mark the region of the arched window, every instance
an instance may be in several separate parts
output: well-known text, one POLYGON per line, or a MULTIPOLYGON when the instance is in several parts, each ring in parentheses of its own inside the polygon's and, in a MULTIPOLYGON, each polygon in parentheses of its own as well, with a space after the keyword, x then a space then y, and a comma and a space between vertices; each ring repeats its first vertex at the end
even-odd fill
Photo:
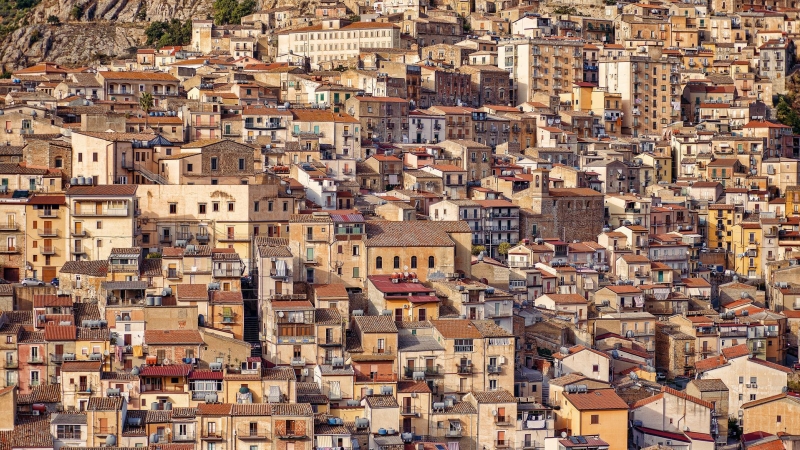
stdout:
POLYGON ((382 269, 382 257, 378 256, 375 263, 376 269, 382 269))
POLYGON ((395 269, 399 269, 400 267, 400 260, 399 256, 395 256, 393 259, 393 268, 395 269))
POLYGON ((428 261, 428 267, 430 268, 434 268, 435 264, 435 260, 434 256, 429 256, 428 261))
POLYGON ((417 267, 417 258, 416 256, 412 256, 411 258, 411 262, 410 266, 412 269, 416 269, 417 267))

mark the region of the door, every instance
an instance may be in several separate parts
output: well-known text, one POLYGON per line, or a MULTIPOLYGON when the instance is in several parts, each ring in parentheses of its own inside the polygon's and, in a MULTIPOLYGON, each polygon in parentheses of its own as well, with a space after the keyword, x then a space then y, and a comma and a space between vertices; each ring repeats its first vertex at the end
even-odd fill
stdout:
POLYGON ((64 348, 63 344, 56 344, 55 347, 55 355, 60 358, 63 353, 64 348))
POLYGON ((82 233, 82 222, 75 222, 74 227, 76 236, 77 235, 81 235, 82 233))
POLYGON ((96 202, 95 205, 95 211, 97 215, 102 215, 102 203, 100 202, 96 202))
POLYGON ((659 271, 658 274, 658 282, 661 283, 663 282, 663 271, 659 271))
POLYGON ((127 346, 132 344, 132 335, 130 334, 124 334, 123 337, 123 344, 127 346))
POLYGON ((108 419, 106 418, 98 418, 98 422, 99 434, 104 434, 109 432, 108 427, 108 419))
POLYGON ((427 310, 423 308, 420 308, 418 311, 418 319, 419 321, 423 321, 427 320, 426 314, 427 312, 427 310))
POLYGON ((15 250, 16 244, 16 238, 14 237, 8 237, 7 240, 7 246, 9 251, 11 251, 15 250))
POLYGON ((282 287, 282 281, 275 281, 275 294, 278 295, 282 295, 283 290, 282 287))
POLYGON ((505 445, 505 431, 498 431, 497 438, 497 444, 500 445, 505 445))
POLYGON ((404 397, 403 400, 403 413, 410 413, 411 411, 411 397, 404 397))
POLYGON ((395 311, 395 321, 400 322, 402 322, 402 316, 403 308, 396 308, 395 311))

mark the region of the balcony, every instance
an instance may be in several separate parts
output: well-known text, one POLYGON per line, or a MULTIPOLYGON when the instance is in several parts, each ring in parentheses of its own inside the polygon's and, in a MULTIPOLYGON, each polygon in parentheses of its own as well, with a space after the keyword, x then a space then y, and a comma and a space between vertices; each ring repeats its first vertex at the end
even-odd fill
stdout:
POLYGON ((207 441, 222 441, 224 438, 224 431, 216 431, 204 430, 201 436, 201 439, 207 441))
POLYGON ((58 216, 58 210, 56 209, 42 209, 38 210, 38 217, 43 218, 57 218, 58 216))
POLYGON ((73 229, 70 234, 71 234, 72 237, 86 237, 87 235, 86 229, 76 230, 73 229))
POLYGON ((547 421, 544 419, 539 419, 537 420, 521 420, 522 425, 522 429, 528 430, 537 429, 547 429, 547 421))
POLYGON ((233 277, 237 278, 242 276, 241 270, 233 269, 213 269, 213 277, 218 278, 233 277))
POLYGON ((303 433, 296 429, 287 429, 285 430, 276 430, 274 434, 280 439, 303 439, 307 438, 307 434, 303 433))
POLYGON ((498 374, 502 373, 502 367, 498 365, 488 365, 487 368, 487 373, 492 374, 498 374))
POLYGON ((58 235, 58 230, 54 228, 45 228, 41 229, 37 229, 39 237, 57 237, 58 235))
POLYGON ((317 344, 324 347, 325 346, 340 346, 342 345, 342 341, 341 337, 333 336, 329 337, 321 338, 319 343, 317 344))
POLYGON ((495 425, 504 427, 513 425, 515 424, 511 417, 507 416, 495 416, 494 421, 495 425))
POLYGON ((293 344, 314 343, 315 341, 315 336, 278 336, 278 344, 293 344))
POLYGON ((400 415, 405 416, 416 416, 419 412, 418 408, 411 406, 401 406, 400 411, 400 415))
POLYGON ((18 231, 19 229, 19 225, 16 221, 12 220, 8 220, 6 221, 0 222, 0 231, 18 231))
POLYGON ((75 386, 75 392, 79 393, 90 394, 93 392, 93 386, 89 383, 82 383, 75 386))
POLYGON ((507 440, 496 440, 495 443, 495 448, 500 449, 510 448, 511 444, 510 440, 505 439, 507 440))
POLYGON ((196 442, 196 435, 193 431, 191 432, 188 431, 184 434, 178 434, 177 432, 173 432, 172 437, 172 442, 196 442))
POLYGON ((393 373, 389 374, 374 373, 370 374, 356 374, 356 382, 397 382, 397 374, 393 373))
POLYGON ((109 426, 95 426, 94 429, 94 433, 96 436, 99 435, 106 436, 104 435, 116 434, 116 427, 112 425, 107 425, 109 426))
POLYGON ((72 432, 61 432, 59 431, 56 438, 60 440, 82 440, 82 434, 80 431, 72 432))
POLYGON ((457 374, 472 374, 473 372, 473 367, 471 364, 463 365, 459 364, 458 366, 457 364, 457 374))
POLYGON ((55 255, 56 253, 55 248, 52 246, 40 246, 39 249, 39 253, 43 255, 55 255))
POLYGON ((44 362, 43 358, 40 356, 30 356, 27 361, 28 364, 43 364, 44 362))
POLYGON ((76 255, 85 254, 86 254, 86 252, 82 247, 79 246, 71 248, 71 253, 76 255))
POLYGON ((129 215, 129 208, 85 208, 76 208, 73 213, 74 216, 103 216, 124 217, 129 215))
POLYGON ((306 364, 306 359, 303 357, 293 357, 289 363, 293 366, 305 366, 306 364))
POLYGON ((164 271, 164 274, 165 278, 170 279, 178 279, 182 278, 182 272, 178 270, 174 269, 169 269, 164 271))
POLYGON ((460 429, 449 429, 445 431, 445 437, 450 438, 459 438, 463 436, 463 431, 460 429))
POLYGON ((269 434, 264 430, 252 429, 248 426, 244 427, 240 427, 237 431, 237 438, 241 440, 250 441, 264 440, 268 440, 269 434))

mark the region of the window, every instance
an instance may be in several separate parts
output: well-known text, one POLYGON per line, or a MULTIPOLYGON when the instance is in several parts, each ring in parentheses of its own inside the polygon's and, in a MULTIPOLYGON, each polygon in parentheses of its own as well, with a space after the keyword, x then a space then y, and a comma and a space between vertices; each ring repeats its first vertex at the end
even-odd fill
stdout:
POLYGON ((428 261, 428 268, 434 268, 435 264, 435 260, 434 256, 429 256, 428 261))
POLYGON ((489 390, 496 390, 497 388, 497 380, 495 379, 491 379, 493 380, 489 380, 489 390))
POLYGON ((757 377, 751 377, 750 379, 750 383, 753 384, 757 384, 757 377))
POLYGON ((216 157, 212 157, 210 160, 211 171, 212 170, 218 170, 218 158, 216 157))
POLYGON ((98 230, 103 228, 103 222, 101 221, 96 221, 96 229, 98 229, 98 230))
POLYGON ((399 269, 400 267, 400 258, 399 256, 395 256, 393 259, 393 268, 395 269, 399 269))
POLYGON ((239 170, 241 171, 245 170, 245 159, 243 158, 239 158, 238 163, 239 170))
POLYGON ((360 276, 360 272, 358 267, 354 267, 353 269, 353 273, 352 277, 355 278, 359 278, 360 276))
POLYGON ((82 162, 83 161, 82 154, 83 153, 78 153, 78 162, 82 162))
POLYGON ((59 157, 57 157, 56 159, 55 157, 55 162, 54 164, 55 168, 62 168, 63 166, 63 158, 59 157))
POLYGON ((228 202, 227 205, 227 210, 228 212, 232 212, 234 211, 234 207, 235 203, 233 202, 228 202))
POLYGON ((593 372, 599 372, 599 365, 593 365, 593 372))
POLYGON ((177 214, 177 203, 169 203, 169 214, 177 214))
POLYGON ((782 418, 781 415, 777 415, 776 420, 777 423, 781 423, 782 422, 782 418))
POLYGON ((750 394, 750 401, 755 401, 756 399, 756 394, 750 394))
POLYGON ((212 211, 215 212, 219 212, 219 202, 212 202, 212 211))
POLYGON ((189 163, 188 165, 187 163, 187 172, 193 172, 193 164, 189 163))
MULTIPOLYGON (((259 212, 260 207, 259 202, 260 201, 254 201, 254 212, 259 212)), ((271 202, 270 205, 271 207, 271 202)))
POLYGON ((417 257, 412 255, 411 260, 410 268, 415 269, 417 268, 417 257))
POLYGON ((473 352, 473 339, 454 339, 454 352, 473 352))
POLYGON ((599 424, 599 415, 591 415, 591 424, 599 424))
POLYGON ((94 162, 98 162, 98 154, 99 153, 95 152, 92 155, 92 161, 94 162))
POLYGON ((207 206, 207 204, 205 203, 199 203, 198 206, 198 213, 201 214, 206 214, 207 206))
POLYGON ((739 378, 739 384, 743 384, 744 382, 744 378, 745 377, 741 376, 739 378))
POLYGON ((353 256, 358 256, 360 252, 360 248, 358 245, 354 245, 352 251, 353 256))
POLYGON ((376 269, 382 269, 382 257, 378 256, 376 259, 375 265, 376 269))

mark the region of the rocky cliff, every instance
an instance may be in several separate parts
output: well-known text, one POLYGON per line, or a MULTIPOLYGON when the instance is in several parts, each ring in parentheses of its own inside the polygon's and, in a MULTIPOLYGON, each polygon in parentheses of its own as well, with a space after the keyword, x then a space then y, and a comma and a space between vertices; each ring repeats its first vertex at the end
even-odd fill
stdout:
POLYGON ((4 38, 0 46, 0 63, 6 71, 21 68, 45 60, 67 65, 87 64, 105 58, 119 58, 131 55, 134 47, 144 45, 144 30, 149 21, 166 21, 176 18, 183 20, 194 18, 207 18, 211 12, 212 0, 44 0, 29 11, 24 25, 4 38), (49 16, 57 16, 62 23, 56 26, 46 24, 49 16), (72 13, 76 6, 82 12, 80 20, 75 20, 72 13))

